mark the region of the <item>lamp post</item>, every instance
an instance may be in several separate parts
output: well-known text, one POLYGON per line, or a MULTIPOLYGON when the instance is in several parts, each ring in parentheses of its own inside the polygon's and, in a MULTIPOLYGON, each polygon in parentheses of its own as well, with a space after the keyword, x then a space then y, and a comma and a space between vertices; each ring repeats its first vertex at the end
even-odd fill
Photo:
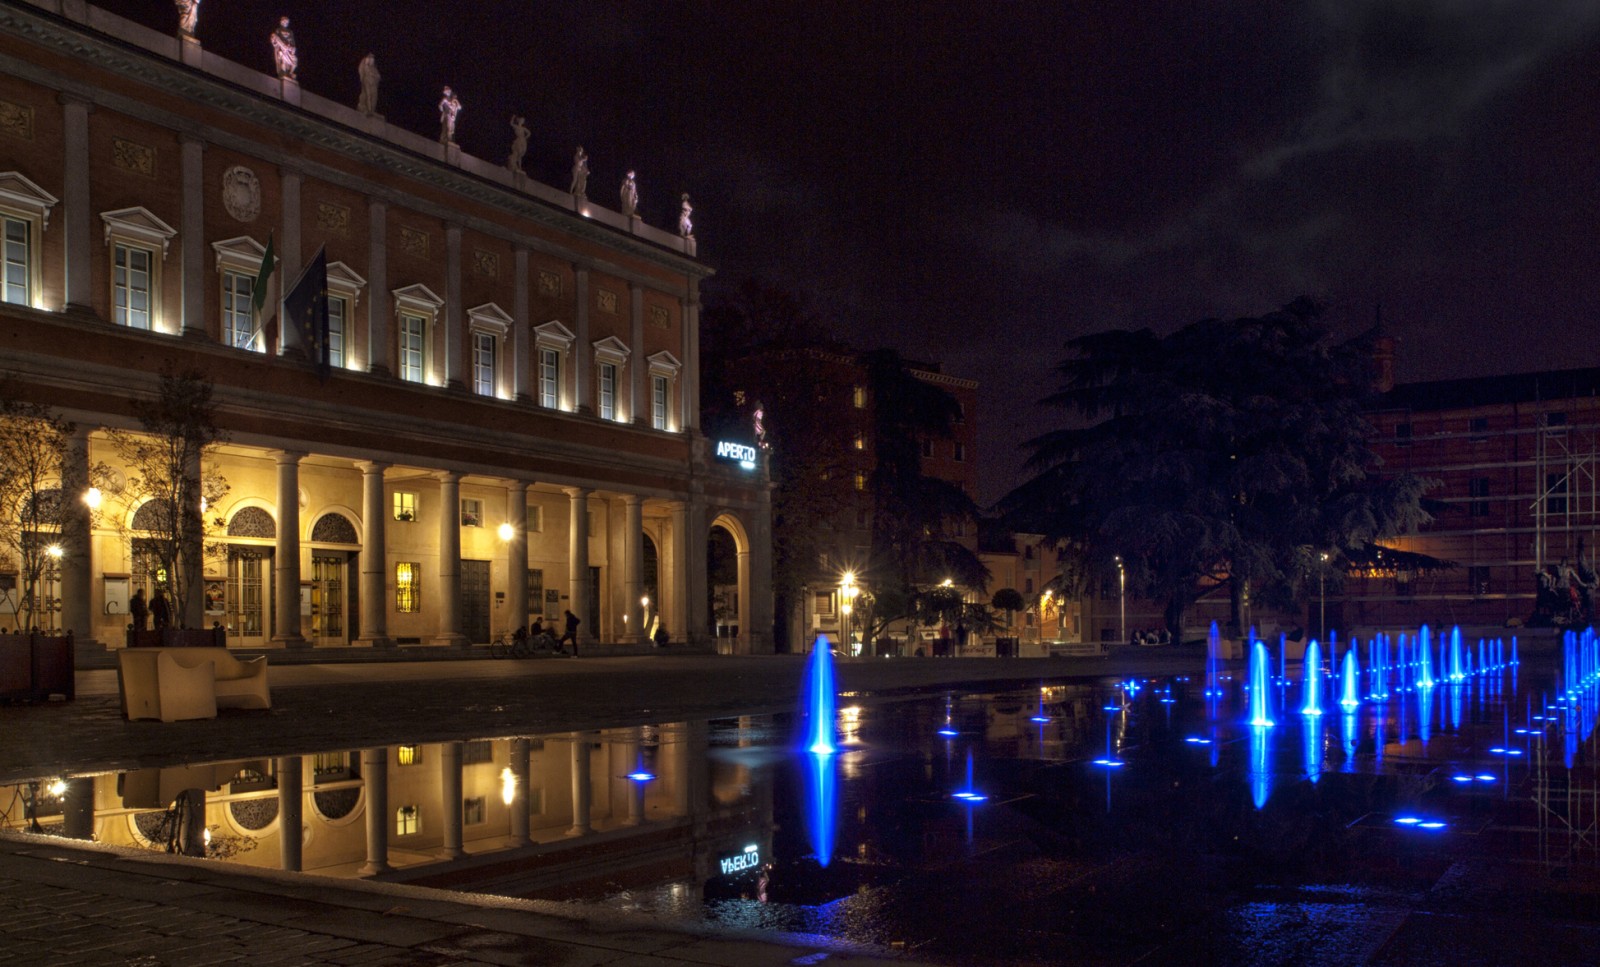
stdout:
POLYGON ((1320 555, 1321 566, 1319 570, 1319 640, 1325 641, 1327 637, 1325 605, 1325 588, 1326 566, 1329 559, 1329 554, 1323 551, 1320 555))
POLYGON ((1119 578, 1119 635, 1122 643, 1127 643, 1128 639, 1126 628, 1126 603, 1125 598, 1126 584, 1125 569, 1119 554, 1115 559, 1117 566, 1119 578))

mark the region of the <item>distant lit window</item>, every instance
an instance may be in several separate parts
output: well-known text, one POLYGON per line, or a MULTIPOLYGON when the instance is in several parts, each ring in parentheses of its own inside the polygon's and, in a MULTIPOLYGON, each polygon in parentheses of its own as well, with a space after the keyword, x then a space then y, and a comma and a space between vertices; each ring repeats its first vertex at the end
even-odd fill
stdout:
POLYGON ((482 527, 484 517, 482 500, 474 498, 462 498, 460 502, 460 524, 464 527, 482 527))
POLYGON ((336 369, 344 368, 346 364, 345 351, 349 299, 331 295, 327 300, 328 310, 328 354, 330 367, 336 369))
POLYGON ((422 760, 422 754, 419 746, 411 745, 401 745, 396 748, 396 760, 398 765, 405 766, 420 764, 422 760))
POLYGON ((396 812, 396 818, 395 831, 397 836, 414 835, 420 833, 420 807, 413 805, 405 805, 398 808, 396 812))
POLYGON ((854 449, 860 451, 865 450, 865 444, 864 435, 861 433, 856 433, 853 438, 852 443, 854 449))
POLYGON ((116 324, 149 331, 152 327, 153 307, 153 253, 149 250, 119 243, 113 246, 113 311, 116 324))
POLYGON ((493 743, 489 740, 473 740, 463 743, 463 764, 476 764, 493 762, 493 743))
POLYGON ((0 215, 0 221, 3 225, 3 270, 0 274, 0 302, 23 305, 31 305, 32 273, 33 258, 31 240, 33 230, 30 220, 0 215))
POLYGON ((222 274, 222 329, 223 343, 232 348, 266 352, 265 341, 258 336, 253 307, 254 277, 240 272, 227 271, 222 274))
POLYGON ((656 375, 651 377, 651 424, 653 429, 660 430, 668 430, 669 388, 669 380, 667 376, 656 375))
POLYGON ((406 381, 419 383, 425 380, 425 366, 426 362, 425 341, 427 320, 424 316, 410 313, 401 313, 399 319, 398 348, 400 378, 406 381))
POLYGON ((867 476, 865 472, 857 471, 854 475, 854 488, 858 491, 865 491, 867 488, 867 476))
POLYGON ((539 350, 539 405, 545 408, 556 409, 559 405, 560 350, 544 348, 539 350))
POLYGON ((486 332, 473 332, 472 337, 472 371, 473 389, 476 394, 484 396, 496 396, 496 375, 497 341, 494 334, 486 332))
POLYGON ((852 404, 855 409, 865 409, 867 405, 867 390, 865 386, 859 385, 855 385, 852 391, 852 404))
POLYGON ((611 421, 617 418, 616 398, 617 390, 617 366, 611 363, 599 363, 598 368, 597 403, 598 413, 601 419, 611 421))
POLYGON ((417 494, 410 492, 397 491, 392 495, 393 503, 393 518, 398 521, 409 522, 417 519, 417 494))
POLYGON ((464 800, 462 809, 463 825, 480 825, 486 822, 484 797, 471 797, 464 800))
POLYGON ((395 575, 396 597, 396 610, 400 613, 420 613, 420 588, 421 566, 419 562, 397 562, 395 575))

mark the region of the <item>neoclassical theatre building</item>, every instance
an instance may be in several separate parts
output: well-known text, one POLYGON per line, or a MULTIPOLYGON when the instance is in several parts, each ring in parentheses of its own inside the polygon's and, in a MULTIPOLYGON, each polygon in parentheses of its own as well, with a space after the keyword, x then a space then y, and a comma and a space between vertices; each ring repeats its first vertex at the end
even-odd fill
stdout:
POLYGON ((675 642, 749 652, 771 650, 770 503, 764 468, 722 459, 698 427, 698 290, 707 274, 687 221, 672 232, 463 153, 446 134, 428 138, 214 55, 182 30, 166 36, 74 0, 0 4, 0 218, 4 227, 3 287, 0 291, 0 372, 17 398, 46 404, 77 426, 61 496, 89 540, 66 547, 50 590, 53 623, 84 642, 122 645, 131 595, 154 592, 163 578, 140 551, 141 506, 107 497, 95 511, 75 493, 89 465, 125 474, 106 431, 138 428, 130 400, 154 396, 163 368, 207 374, 226 438, 213 457, 227 494, 205 509, 205 583, 175 620, 193 628, 223 626, 229 647, 447 646, 486 642, 536 618, 559 622, 570 608, 586 643, 639 644, 658 622, 675 642), (284 293, 320 249, 326 253, 329 373, 312 364, 296 327, 276 324, 284 293), (263 310, 253 311, 260 279, 266 278, 263 310))

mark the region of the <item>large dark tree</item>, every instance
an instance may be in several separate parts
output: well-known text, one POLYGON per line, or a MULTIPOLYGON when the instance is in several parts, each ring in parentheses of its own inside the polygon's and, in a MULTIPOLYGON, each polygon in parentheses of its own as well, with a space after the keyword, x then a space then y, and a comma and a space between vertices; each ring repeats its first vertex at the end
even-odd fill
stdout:
POLYGON ((1231 598, 1233 632, 1238 633, 1244 596, 1275 606, 1300 601, 1321 560, 1413 528, 1428 518, 1420 505, 1426 483, 1408 474, 1381 476, 1363 409, 1375 389, 1368 336, 1334 342, 1315 305, 1303 300, 1260 318, 1199 321, 1164 337, 1147 330, 1114 330, 1069 341, 1069 356, 1057 369, 1062 385, 1043 403, 1072 412, 1081 423, 1030 440, 1032 478, 1001 502, 1015 529, 1045 534, 1081 554, 1083 573, 1113 575, 1120 556, 1131 588, 1166 603, 1166 623, 1175 636, 1181 633, 1183 613, 1199 594, 1225 584, 1231 598))

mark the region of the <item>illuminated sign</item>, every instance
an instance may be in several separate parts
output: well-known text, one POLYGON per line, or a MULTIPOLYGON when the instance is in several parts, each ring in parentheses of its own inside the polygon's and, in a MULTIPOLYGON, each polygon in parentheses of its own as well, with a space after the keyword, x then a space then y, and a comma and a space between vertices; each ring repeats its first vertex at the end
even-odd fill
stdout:
POLYGON ((758 845, 752 844, 745 847, 741 853, 720 859, 720 867, 723 875, 735 875, 761 866, 761 860, 758 845))
POLYGON ((716 441, 714 455, 720 459, 738 462, 745 469, 755 469, 758 452, 754 446, 727 441, 716 441))

